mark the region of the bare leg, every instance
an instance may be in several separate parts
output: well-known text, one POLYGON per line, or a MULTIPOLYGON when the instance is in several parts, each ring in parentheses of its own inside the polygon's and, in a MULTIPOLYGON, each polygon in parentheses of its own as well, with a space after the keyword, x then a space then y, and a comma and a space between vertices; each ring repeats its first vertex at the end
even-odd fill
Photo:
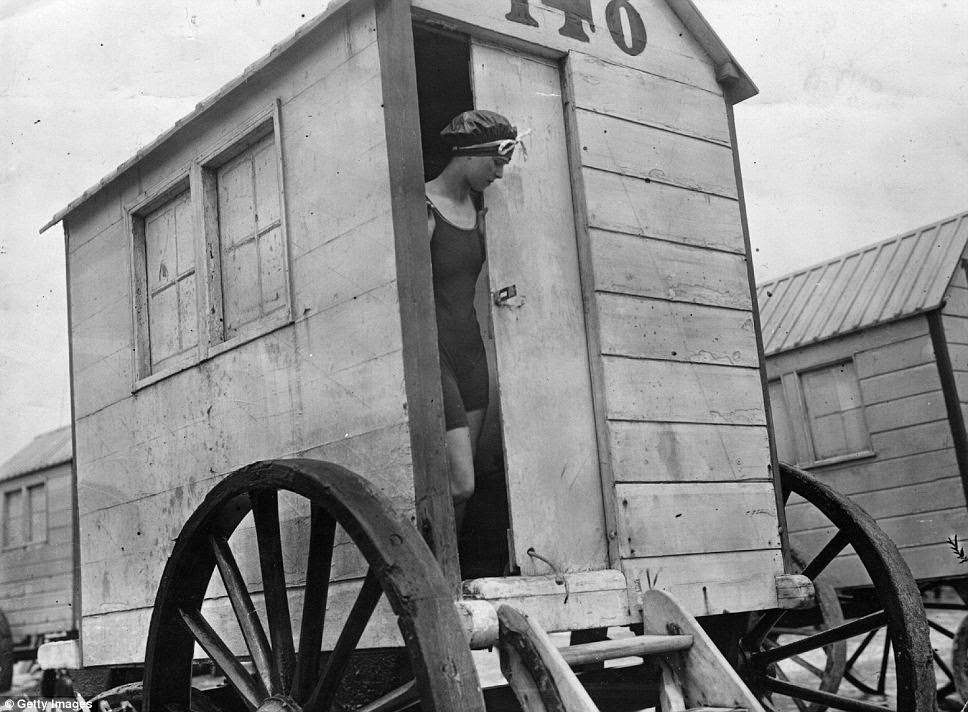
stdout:
POLYGON ((451 491, 454 503, 455 516, 457 531, 461 530, 466 504, 474 490, 474 469, 473 464, 474 454, 469 427, 461 427, 446 431, 447 454, 450 468, 450 477, 451 491))
POLYGON ((474 493, 475 485, 474 457, 478 440, 480 436, 484 418, 484 408, 467 413, 468 426, 446 431, 447 451, 451 474, 451 490, 454 501, 456 527, 459 533, 462 525, 467 502, 474 493))

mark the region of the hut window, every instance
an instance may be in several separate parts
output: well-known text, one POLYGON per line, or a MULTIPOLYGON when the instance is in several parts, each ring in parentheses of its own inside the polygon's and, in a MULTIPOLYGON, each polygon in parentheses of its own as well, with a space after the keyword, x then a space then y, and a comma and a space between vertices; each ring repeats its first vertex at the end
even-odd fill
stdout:
POLYGON ((191 204, 189 191, 185 191, 144 216, 142 226, 144 243, 146 307, 151 372, 155 372, 171 365, 198 344, 197 327, 196 267, 191 204))
POLYGON ((3 495, 2 515, 3 527, 3 548, 10 548, 23 546, 27 544, 45 542, 47 537, 47 506, 44 482, 7 491, 3 495))
POLYGON ((801 373, 800 378, 805 414, 813 449, 813 460, 818 461, 839 457, 868 453, 871 449, 870 438, 864 415, 864 409, 853 361, 848 360, 834 365, 801 373))
POLYGON ((21 489, 4 492, 3 505, 3 544, 5 548, 21 546, 24 542, 23 521, 23 493, 21 489))
POLYGON ((26 523, 26 537, 28 543, 43 542, 47 540, 47 506, 45 485, 41 483, 27 488, 28 517, 26 523))
POLYGON ((279 164, 274 135, 270 133, 216 169, 212 170, 217 188, 218 228, 221 275, 224 338, 228 340, 239 334, 243 327, 286 308, 288 304, 279 178, 279 164))

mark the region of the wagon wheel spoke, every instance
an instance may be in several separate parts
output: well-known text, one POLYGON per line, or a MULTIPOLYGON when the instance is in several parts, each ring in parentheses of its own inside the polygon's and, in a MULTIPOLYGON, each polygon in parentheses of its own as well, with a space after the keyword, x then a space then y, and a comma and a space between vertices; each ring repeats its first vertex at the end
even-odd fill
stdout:
POLYGON ((882 610, 860 618, 856 619, 844 624, 827 629, 804 639, 752 654, 749 660, 755 665, 764 666, 802 653, 821 648, 825 646, 869 631, 885 625, 886 615, 882 610))
POLYGON ((279 674, 272 658, 269 642, 235 558, 225 538, 212 536, 209 540, 217 565, 221 577, 252 660, 261 678, 262 685, 273 694, 278 691, 279 674))
POLYGON ((322 507, 312 506, 306 579, 299 648, 291 695, 298 700, 306 700, 310 694, 318 673, 324 626, 336 525, 336 521, 322 507))
POLYGON ((255 462, 219 480, 182 526, 159 582, 146 645, 143 711, 205 709, 208 695, 191 687, 194 653, 199 645, 228 678, 219 698, 225 709, 327 711, 338 705, 373 712, 401 712, 418 705, 427 712, 484 712, 485 705, 473 659, 449 585, 432 553, 408 519, 393 511, 393 503, 365 478, 334 464, 304 458, 255 462), (367 573, 356 596, 338 596, 331 580, 338 530, 345 531, 366 564, 367 573), (200 613, 214 581, 221 580, 230 602, 240 624, 233 634, 214 630, 200 613), (253 554, 259 556, 265 607, 246 587, 248 561, 227 544, 250 520, 254 525, 253 554), (290 610, 285 573, 291 569, 298 572, 303 604, 302 614, 290 610), (379 616, 375 644, 392 648, 374 655, 357 650, 365 628, 379 616), (340 630, 326 631, 325 618, 346 621, 340 630), (336 643, 323 665, 323 637, 336 643), (402 633, 402 646, 391 638, 391 620, 402 633), (281 529, 282 504, 288 521, 290 500, 294 519, 281 529), (284 568, 283 546, 302 552, 290 562, 287 550, 284 568), (274 694, 265 677, 279 682, 274 694), (389 606, 378 605, 385 591, 389 606), (293 641, 298 633, 300 641, 298 655, 293 641), (251 598, 260 608, 257 618, 251 598))
POLYGON ((882 658, 878 678, 877 693, 884 696, 886 685, 887 670, 891 649, 891 639, 888 630, 885 629, 885 639, 882 658))
POLYGON ((795 701, 800 700, 822 704, 830 708, 847 712, 885 712, 885 707, 867 702, 845 698, 839 695, 808 688, 775 678, 765 678, 762 683, 764 688, 770 692, 787 696, 795 701))
POLYGON ((812 580, 816 578, 850 543, 847 535, 843 530, 839 530, 818 553, 803 570, 801 573, 812 580))
POLYGON ((855 650, 847 661, 845 668, 845 672, 849 672, 852 668, 854 664, 860 657, 866 649, 877 633, 877 628, 869 632, 855 650))
POLYGON ((260 490, 251 495, 253 516, 257 538, 264 594, 275 669, 278 673, 278 680, 273 681, 273 690, 289 689, 295 657, 290 615, 283 563, 277 494, 275 490, 260 490))
POLYGON ((800 656, 798 655, 792 655, 789 659, 804 669, 808 671, 817 677, 823 677, 823 671, 800 656))
POLYGON ((317 683, 303 708, 305 712, 327 712, 334 698, 338 684, 362 635, 367 624, 376 608, 382 594, 380 583, 374 570, 370 568, 330 657, 324 672, 317 683))
POLYGON ((879 695, 878 691, 861 680, 851 673, 845 671, 844 679, 859 691, 869 695, 879 695))
MULTIPOLYGON (((805 701, 795 698, 791 698, 799 712, 809 712, 809 707, 805 701)), ((786 682, 789 682, 789 678, 778 664, 775 669, 777 678, 786 682)))
POLYGON ((209 656, 221 669, 230 683, 236 690, 250 709, 255 709, 265 697, 265 692, 261 688, 261 684, 254 679, 231 652, 226 644, 205 619, 198 610, 187 610, 178 609, 183 621, 199 644, 209 656))
POLYGON ((927 619, 927 622, 930 627, 935 630, 949 638, 953 639, 956 634, 952 631, 929 619, 927 619))
POLYGON ((419 702, 419 693, 416 682, 412 680, 372 702, 356 710, 356 712, 402 712, 412 707, 419 702))

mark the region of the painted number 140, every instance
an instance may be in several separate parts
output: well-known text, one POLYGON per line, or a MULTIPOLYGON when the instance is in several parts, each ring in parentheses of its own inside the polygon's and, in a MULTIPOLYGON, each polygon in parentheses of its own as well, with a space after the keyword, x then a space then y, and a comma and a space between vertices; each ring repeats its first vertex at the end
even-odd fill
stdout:
MULTIPOLYGON (((630 0, 610 0, 605 6, 605 18, 608 31, 616 45, 627 54, 635 56, 643 51, 647 42, 646 28, 641 16, 631 4, 630 0), (628 26, 628 33, 623 26, 622 19, 623 13, 628 26)), ((596 32, 590 0, 541 0, 543 5, 562 11, 565 17, 565 22, 559 29, 560 35, 584 42, 589 42, 589 37, 585 30, 585 24, 592 32, 596 32)), ((532 15, 528 0, 511 0, 511 10, 505 16, 507 20, 531 26, 537 27, 538 23, 532 15)))

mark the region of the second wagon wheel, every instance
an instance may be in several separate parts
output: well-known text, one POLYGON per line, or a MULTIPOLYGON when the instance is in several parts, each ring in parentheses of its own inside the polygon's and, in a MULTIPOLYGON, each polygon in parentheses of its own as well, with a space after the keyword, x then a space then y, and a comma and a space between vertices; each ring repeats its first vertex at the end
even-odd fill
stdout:
POLYGON ((801 469, 781 464, 782 485, 786 494, 795 493, 819 511, 826 520, 830 535, 825 544, 815 551, 802 553, 811 557, 803 570, 803 574, 814 580, 843 552, 851 548, 870 578, 872 598, 877 604, 859 617, 799 639, 774 646, 766 644, 771 632, 781 626, 786 611, 767 612, 755 623, 743 641, 746 654, 741 671, 752 688, 760 694, 793 700, 797 709, 807 709, 810 704, 830 709, 865 712, 883 711, 886 705, 882 699, 867 697, 842 688, 835 693, 818 689, 819 685, 794 682, 785 679, 778 662, 809 654, 839 641, 848 641, 848 668, 871 642, 871 633, 886 625, 887 637, 893 653, 893 673, 896 686, 896 711, 901 712, 932 712, 935 708, 935 682, 927 623, 918 587, 896 547, 869 515, 849 500, 801 469))
POLYGON ((230 475, 216 485, 182 528, 164 572, 156 597, 147 644, 144 687, 146 712, 207 709, 191 685, 194 645, 198 644, 220 669, 248 710, 329 712, 353 654, 382 597, 386 595, 405 643, 415 680, 367 703, 360 709, 389 711, 409 708, 419 700, 422 710, 485 712, 477 675, 450 591, 433 556, 409 520, 394 513, 390 502, 356 474, 338 466, 309 459, 257 462, 230 475), (321 653, 330 583, 337 523, 346 531, 369 568, 330 655, 321 653), (284 498, 309 511, 310 526, 299 549, 305 549, 305 592, 297 646, 294 640, 290 604, 297 590, 286 578, 280 520, 280 502, 284 498), (251 512, 256 543, 252 548, 261 572, 262 592, 254 598, 264 600, 266 629, 241 570, 243 553, 234 551, 228 540, 251 512), (235 616, 230 626, 201 608, 210 584, 220 580, 235 616), (248 655, 236 655, 226 637, 232 630, 243 639, 248 655))

